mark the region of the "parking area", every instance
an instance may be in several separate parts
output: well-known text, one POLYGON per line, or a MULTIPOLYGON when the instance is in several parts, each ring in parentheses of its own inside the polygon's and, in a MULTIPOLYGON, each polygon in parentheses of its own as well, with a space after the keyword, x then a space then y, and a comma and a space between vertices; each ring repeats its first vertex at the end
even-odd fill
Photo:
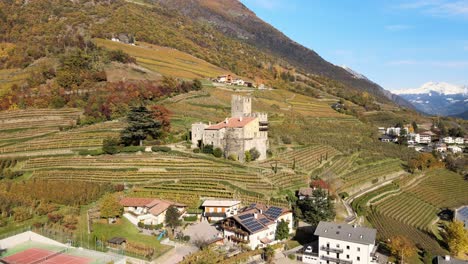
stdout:
POLYGON ((217 237, 218 237, 222 234, 221 231, 218 231, 215 226, 211 225, 210 223, 206 221, 202 221, 189 226, 186 230, 183 231, 184 235, 188 235, 191 239, 190 240, 191 242, 198 241, 210 241, 217 237))

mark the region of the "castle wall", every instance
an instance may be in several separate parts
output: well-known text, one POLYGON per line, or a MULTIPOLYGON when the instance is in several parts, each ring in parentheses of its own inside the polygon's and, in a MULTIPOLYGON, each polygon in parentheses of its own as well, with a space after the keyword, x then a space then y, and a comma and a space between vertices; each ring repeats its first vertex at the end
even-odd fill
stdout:
POLYGON ((203 138, 205 129, 208 125, 203 123, 194 123, 196 124, 192 124, 191 133, 192 148, 194 148, 198 147, 198 143, 199 141, 203 142, 203 138))
POLYGON ((231 101, 231 117, 240 117, 249 116, 251 113, 251 97, 246 97, 238 95, 233 95, 231 101))

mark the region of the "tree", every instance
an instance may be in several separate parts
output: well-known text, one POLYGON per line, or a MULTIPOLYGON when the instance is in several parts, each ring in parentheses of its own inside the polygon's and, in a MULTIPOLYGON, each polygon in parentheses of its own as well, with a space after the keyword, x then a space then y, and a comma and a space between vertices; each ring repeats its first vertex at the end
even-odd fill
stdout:
POLYGON ((181 225, 180 214, 179 210, 175 206, 171 205, 167 210, 166 212, 165 221, 166 225, 167 225, 173 229, 181 225))
POLYGON ((145 106, 132 107, 127 116, 127 120, 128 124, 127 128, 122 131, 121 136, 122 142, 126 145, 132 145, 139 144, 141 147, 143 144, 143 140, 150 136, 154 139, 158 139, 161 134, 161 122, 153 119, 152 114, 145 106))
POLYGON ((251 157, 252 161, 253 161, 257 160, 260 156, 260 153, 255 147, 249 150, 251 157))
POLYGON ((312 192, 312 196, 307 199, 299 200, 297 201, 297 205, 301 212, 302 220, 313 225, 317 225, 321 221, 326 221, 331 220, 335 217, 335 213, 332 202, 330 197, 325 190, 317 189, 312 192))
POLYGON ((103 198, 100 205, 100 216, 104 218, 111 218, 115 217, 120 216, 120 215, 122 211, 122 207, 114 195, 110 194, 106 194, 103 198))
POLYGON ((113 155, 119 152, 119 148, 120 140, 117 138, 107 138, 103 140, 103 145, 102 149, 105 153, 113 155))
POLYGON ((288 224, 286 221, 282 220, 278 223, 275 237, 276 240, 281 240, 285 239, 289 237, 289 229, 288 224))
POLYGON ((165 107, 161 105, 153 105, 151 108, 152 113, 152 117, 160 122, 162 126, 162 130, 165 132, 169 132, 170 130, 170 117, 172 113, 172 112, 165 107))
POLYGON ((398 235, 390 238, 390 241, 388 245, 392 253, 400 259, 401 263, 404 263, 404 259, 413 255, 416 253, 416 248, 412 242, 407 238, 403 236, 398 235))
POLYGON ((250 152, 249 151, 245 151, 244 155, 245 153, 245 160, 244 158, 245 162, 249 162, 252 161, 252 157, 250 152))
POLYGON ((413 131, 414 133, 418 133, 418 126, 415 120, 414 122, 413 120, 412 125, 413 131))
POLYGON ((222 157, 223 153, 222 149, 218 147, 213 150, 213 155, 218 158, 222 157))
POLYGON ((264 248, 263 257, 264 255, 264 260, 268 263, 273 263, 275 252, 273 248, 269 245, 268 246, 264 248))
POLYGON ((197 91, 202 89, 202 84, 200 80, 199 79, 195 79, 193 80, 193 84, 192 86, 193 90, 197 91))
POLYGON ((446 229, 446 237, 447 243, 449 246, 451 253, 456 256, 461 255, 468 254, 468 232, 464 227, 463 223, 460 221, 456 221, 449 223, 446 229))

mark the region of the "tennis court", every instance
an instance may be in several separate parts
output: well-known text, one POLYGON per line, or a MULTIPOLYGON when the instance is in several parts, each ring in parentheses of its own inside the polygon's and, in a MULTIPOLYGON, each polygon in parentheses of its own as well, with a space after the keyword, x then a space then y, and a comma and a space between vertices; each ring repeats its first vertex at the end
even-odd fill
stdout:
POLYGON ((56 252, 44 249, 35 248, 31 248, 7 257, 0 259, 8 264, 63 264, 88 264, 92 262, 92 259, 77 256, 67 255, 65 250, 63 250, 56 252))

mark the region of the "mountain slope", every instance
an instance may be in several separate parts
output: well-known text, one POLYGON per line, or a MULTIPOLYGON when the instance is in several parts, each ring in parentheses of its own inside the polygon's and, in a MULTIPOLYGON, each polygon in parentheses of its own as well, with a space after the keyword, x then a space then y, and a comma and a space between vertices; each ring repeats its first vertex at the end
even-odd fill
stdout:
POLYGON ((424 84, 420 87, 415 89, 399 90, 398 94, 410 102, 419 110, 426 113, 434 115, 453 116, 463 117, 467 113, 463 114, 468 107, 468 98, 467 87, 455 85, 443 82, 429 82, 424 84))
POLYGON ((365 78, 356 78, 354 74, 343 68, 332 64, 322 58, 315 51, 311 50, 292 40, 276 29, 259 18, 250 10, 239 1, 227 0, 212 1, 208 0, 152 0, 152 2, 156 2, 178 11, 191 18, 206 22, 215 26, 220 31, 234 38, 241 40, 254 46, 261 50, 283 59, 288 63, 300 69, 306 73, 324 76, 341 82, 349 86, 365 91, 375 96, 384 102, 390 99, 402 106, 412 108, 412 106, 397 96, 392 94, 373 82, 365 78))

